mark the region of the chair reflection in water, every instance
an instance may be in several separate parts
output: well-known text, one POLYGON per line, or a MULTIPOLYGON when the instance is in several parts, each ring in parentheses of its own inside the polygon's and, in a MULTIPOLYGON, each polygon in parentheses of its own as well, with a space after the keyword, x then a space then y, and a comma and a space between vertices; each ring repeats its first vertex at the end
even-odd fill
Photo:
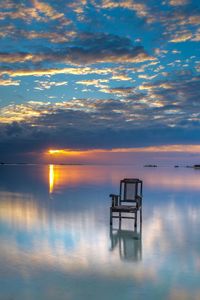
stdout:
POLYGON ((142 245, 141 230, 142 232, 141 226, 139 231, 138 233, 136 228, 134 231, 128 230, 115 229, 114 231, 112 227, 110 227, 111 252, 112 251, 114 251, 118 246, 119 250, 119 255, 122 260, 131 261, 138 261, 142 260, 142 245))
POLYGON ((140 227, 142 223, 142 188, 143 184, 141 180, 140 179, 132 178, 126 178, 120 181, 120 188, 119 195, 111 194, 110 195, 112 202, 110 209, 110 225, 112 226, 113 222, 113 218, 118 218, 120 227, 121 227, 121 219, 134 219, 134 225, 135 229, 137 226, 138 212, 140 215, 140 227))

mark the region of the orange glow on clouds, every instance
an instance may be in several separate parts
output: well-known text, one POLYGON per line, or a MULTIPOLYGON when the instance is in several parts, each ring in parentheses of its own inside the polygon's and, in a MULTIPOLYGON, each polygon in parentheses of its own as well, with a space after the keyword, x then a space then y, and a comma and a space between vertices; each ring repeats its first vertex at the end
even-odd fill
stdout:
POLYGON ((139 148, 126 148, 104 149, 84 149, 86 150, 78 149, 65 149, 51 148, 45 151, 40 159, 44 161, 49 164, 63 164, 61 163, 74 164, 131 164, 135 164, 141 163, 143 164, 154 163, 156 164, 163 161, 164 165, 167 161, 171 163, 183 163, 190 165, 199 163, 198 161, 197 154, 199 157, 200 151, 200 145, 163 145, 161 146, 154 146, 139 148), (194 157, 190 156, 194 153, 194 157))
POLYGON ((48 150, 48 154, 57 155, 74 155, 102 153, 121 153, 142 152, 173 152, 196 153, 200 153, 200 145, 164 145, 160 146, 152 146, 140 148, 125 148, 105 149, 100 149, 80 150, 60 149, 52 149, 48 150))

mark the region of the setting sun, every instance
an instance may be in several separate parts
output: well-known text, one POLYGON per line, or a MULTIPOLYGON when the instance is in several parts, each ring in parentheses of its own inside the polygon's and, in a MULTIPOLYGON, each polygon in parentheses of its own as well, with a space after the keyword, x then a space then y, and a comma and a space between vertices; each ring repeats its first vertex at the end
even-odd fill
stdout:
POLYGON ((63 150, 55 150, 52 149, 48 150, 48 153, 51 154, 62 154, 64 152, 65 154, 65 151, 63 150))
POLYGON ((86 151, 73 150, 67 149, 50 149, 49 151, 48 149, 48 154, 54 155, 52 154, 59 155, 79 155, 84 152, 86 151))

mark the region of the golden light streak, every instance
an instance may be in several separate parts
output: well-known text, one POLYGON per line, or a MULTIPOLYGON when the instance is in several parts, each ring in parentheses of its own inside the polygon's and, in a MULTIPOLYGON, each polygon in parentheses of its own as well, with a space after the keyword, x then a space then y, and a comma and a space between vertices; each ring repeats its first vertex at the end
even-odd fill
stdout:
POLYGON ((89 152, 87 151, 72 150, 68 149, 64 150, 65 149, 62 149, 58 150, 49 150, 48 152, 49 154, 64 155, 80 155, 86 153, 84 152, 89 152))
POLYGON ((48 150, 48 154, 55 155, 64 155, 68 156, 72 155, 92 154, 99 153, 127 153, 138 152, 136 153, 143 152, 174 152, 195 153, 200 153, 200 145, 163 145, 161 146, 153 146, 138 148, 125 148, 105 149, 94 149, 80 150, 60 149, 52 149, 48 150))
POLYGON ((54 172, 54 165, 49 165, 49 193, 52 194, 54 189, 54 177, 55 179, 54 172))

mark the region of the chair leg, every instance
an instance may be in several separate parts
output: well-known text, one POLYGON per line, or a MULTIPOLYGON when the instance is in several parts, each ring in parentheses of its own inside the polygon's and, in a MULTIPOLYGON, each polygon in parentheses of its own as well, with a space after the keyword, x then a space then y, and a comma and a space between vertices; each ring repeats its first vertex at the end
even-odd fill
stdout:
POLYGON ((112 226, 112 209, 110 207, 110 226, 112 226))
POLYGON ((140 224, 142 224, 142 209, 140 209, 140 224))
POLYGON ((119 225, 121 228, 121 212, 119 212, 119 225))
POLYGON ((135 219, 134 226, 136 229, 137 225, 137 212, 135 212, 135 219))

